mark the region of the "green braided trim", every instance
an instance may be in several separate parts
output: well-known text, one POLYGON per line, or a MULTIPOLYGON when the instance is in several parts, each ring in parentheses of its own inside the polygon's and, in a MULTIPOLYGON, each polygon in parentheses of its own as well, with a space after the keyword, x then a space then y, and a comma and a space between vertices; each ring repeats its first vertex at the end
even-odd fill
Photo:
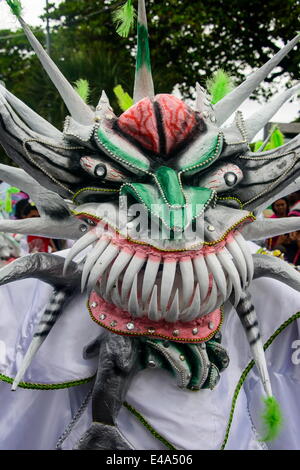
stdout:
MULTIPOLYGON (((228 440, 231 427, 236 404, 239 393, 242 386, 248 374, 251 370, 255 364, 254 360, 251 360, 244 370, 236 387, 234 392, 231 409, 228 423, 226 431, 224 440, 220 449, 220 450, 224 450, 228 440)), ((294 321, 300 318, 300 311, 291 317, 282 324, 274 333, 268 340, 264 345, 264 350, 266 350, 272 343, 281 332, 294 321)))
POLYGON ((135 408, 125 401, 123 404, 128 410, 131 413, 140 421, 143 426, 147 428, 150 433, 157 439, 163 443, 168 449, 173 450, 177 450, 175 447, 156 431, 146 420, 135 408))
MULTIPOLYGON (((88 378, 75 381, 53 384, 44 384, 38 383, 20 382, 18 386, 18 387, 26 389, 50 390, 64 389, 84 384, 89 382, 93 380, 95 376, 94 374, 93 376, 92 376, 88 378)), ((14 380, 14 379, 2 374, 0 374, 0 380, 4 381, 4 382, 12 384, 14 380)))

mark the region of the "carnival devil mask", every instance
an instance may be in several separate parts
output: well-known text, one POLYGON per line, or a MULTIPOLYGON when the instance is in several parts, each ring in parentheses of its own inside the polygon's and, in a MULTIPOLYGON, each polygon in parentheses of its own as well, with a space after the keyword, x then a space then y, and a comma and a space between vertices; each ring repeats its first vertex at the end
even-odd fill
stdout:
MULTIPOLYGON (((272 392, 255 312, 248 289, 253 277, 272 276, 299 290, 300 276, 280 259, 250 254, 245 240, 260 239, 298 229, 298 218, 262 220, 255 221, 255 212, 288 191, 290 185, 300 173, 299 136, 275 150, 251 153, 249 143, 284 103, 299 90, 299 86, 287 90, 246 121, 238 111, 233 124, 222 126, 269 73, 298 42, 299 35, 291 41, 268 62, 213 107, 206 91, 197 84, 197 100, 194 109, 170 94, 155 95, 152 81, 145 4, 140 0, 138 16, 138 47, 133 106, 118 117, 114 113, 104 92, 94 112, 77 94, 35 38, 17 10, 17 16, 40 61, 61 95, 70 112, 62 133, 41 118, 4 88, 0 86, 0 141, 7 153, 25 172, 0 166, 1 177, 29 192, 41 211, 42 219, 14 223, 15 231, 77 240, 64 262, 61 257, 40 254, 18 260, 0 271, 1 284, 24 277, 38 277, 56 287, 13 386, 17 387, 34 354, 41 345, 67 300, 79 288, 90 291, 89 308, 92 319, 110 332, 106 340, 128 359, 127 365, 166 367, 176 375, 179 386, 195 390, 215 387, 220 373, 228 365, 229 359, 219 340, 224 307, 228 302, 235 307, 244 327, 268 397, 272 401, 272 392), (78 265, 73 258, 88 248, 83 261, 78 265)), ((7 221, 0 225, 0 230, 12 230, 12 224, 7 221)), ((109 352, 102 348, 103 357, 109 352)))

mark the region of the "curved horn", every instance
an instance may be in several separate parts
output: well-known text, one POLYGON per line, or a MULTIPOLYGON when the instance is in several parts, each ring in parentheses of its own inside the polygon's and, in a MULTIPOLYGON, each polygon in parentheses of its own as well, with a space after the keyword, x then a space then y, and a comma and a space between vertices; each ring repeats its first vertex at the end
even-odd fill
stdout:
POLYGON ((149 42, 145 1, 143 0, 139 0, 138 5, 138 23, 137 27, 138 33, 138 40, 136 64, 136 68, 134 90, 134 104, 145 97, 154 98, 154 88, 151 70, 149 42))
POLYGON ((218 125, 222 125, 238 108, 251 94, 267 76, 279 63, 293 48, 298 42, 300 38, 300 34, 299 34, 292 40, 264 65, 251 75, 240 85, 227 95, 215 105, 215 112, 218 124, 218 125))

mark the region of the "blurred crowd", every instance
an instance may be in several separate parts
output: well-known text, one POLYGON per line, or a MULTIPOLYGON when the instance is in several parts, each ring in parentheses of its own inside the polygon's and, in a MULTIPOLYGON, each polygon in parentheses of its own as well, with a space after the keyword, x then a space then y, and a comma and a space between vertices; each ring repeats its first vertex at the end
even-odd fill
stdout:
MULTIPOLYGON (((277 251, 281 253, 283 258, 290 263, 296 266, 300 266, 300 231, 297 231, 277 236, 264 241, 264 245, 268 251, 277 251)), ((283 197, 275 201, 272 206, 264 211, 264 216, 273 218, 292 217, 300 217, 300 191, 293 193, 286 197, 283 197)))
MULTIPOLYGON (((12 261, 18 257, 31 253, 41 252, 52 253, 65 248, 65 243, 61 240, 53 240, 49 238, 33 235, 23 235, 11 233, 0 233, 0 266, 12 261)), ((29 196, 17 188, 12 187, 4 182, 0 180, 0 219, 11 220, 18 220, 30 218, 40 217, 37 207, 30 200, 29 196)))

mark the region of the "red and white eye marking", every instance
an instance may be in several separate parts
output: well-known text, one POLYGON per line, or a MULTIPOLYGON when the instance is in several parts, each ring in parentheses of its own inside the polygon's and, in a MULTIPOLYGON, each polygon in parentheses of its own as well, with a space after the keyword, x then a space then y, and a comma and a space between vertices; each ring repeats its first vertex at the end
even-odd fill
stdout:
POLYGON ((116 168, 109 163, 97 157, 85 156, 80 159, 80 164, 82 168, 93 176, 101 179, 114 182, 118 182, 122 183, 126 181, 128 178, 122 171, 116 168))
POLYGON ((196 185, 214 190, 218 192, 226 191, 237 185, 243 178, 243 173, 241 169, 236 165, 230 163, 228 164, 224 164, 214 168, 214 170, 208 173, 204 176, 199 178, 196 185))

